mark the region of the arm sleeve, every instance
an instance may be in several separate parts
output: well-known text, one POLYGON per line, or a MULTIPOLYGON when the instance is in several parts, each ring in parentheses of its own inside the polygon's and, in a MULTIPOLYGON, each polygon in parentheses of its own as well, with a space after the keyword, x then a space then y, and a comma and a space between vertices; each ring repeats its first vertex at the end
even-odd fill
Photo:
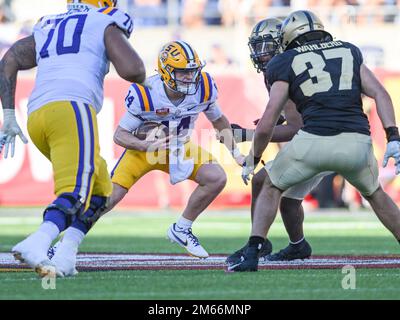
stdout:
POLYGON ((215 102, 209 104, 207 108, 204 112, 208 120, 211 122, 218 120, 223 114, 218 102, 215 101, 215 102))
POLYGON ((137 85, 133 83, 129 88, 127 94, 125 98, 125 106, 127 110, 124 116, 120 119, 119 125, 126 130, 131 131, 131 132, 141 125, 144 121, 141 115, 142 115, 143 111, 140 97, 138 96, 137 85))
POLYGON ((363 56, 361 51, 357 46, 353 46, 353 54, 355 58, 355 59, 358 63, 361 67, 361 65, 363 62, 363 56))
POLYGON ((290 82, 290 70, 291 72, 290 64, 288 60, 283 58, 284 53, 280 55, 276 56, 275 56, 268 65, 266 73, 267 73, 267 82, 270 87, 272 87, 272 86, 275 81, 279 81, 290 82))
POLYGON ((143 123, 143 120, 142 120, 134 115, 128 111, 124 113, 124 115, 120 120, 119 122, 119 126, 126 130, 130 132, 132 132, 137 128, 143 123))
POLYGON ((98 10, 98 13, 104 15, 108 21, 108 25, 114 24, 124 32, 128 38, 129 38, 133 30, 134 25, 133 20, 128 13, 126 13, 116 8, 106 7, 107 8, 102 8, 98 10))

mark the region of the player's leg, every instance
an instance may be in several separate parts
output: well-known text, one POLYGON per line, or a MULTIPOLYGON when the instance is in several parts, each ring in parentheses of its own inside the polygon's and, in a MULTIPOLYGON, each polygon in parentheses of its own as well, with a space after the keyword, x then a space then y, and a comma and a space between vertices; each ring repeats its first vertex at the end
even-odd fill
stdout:
POLYGON ((321 181, 326 175, 330 174, 330 172, 324 172, 319 174, 318 174, 310 179, 293 186, 286 190, 282 195, 280 206, 280 211, 285 228, 289 236, 289 245, 283 249, 274 254, 267 256, 265 260, 272 261, 283 261, 309 258, 312 252, 312 248, 304 236, 303 228, 304 216, 304 212, 302 204, 304 197, 312 191, 321 181))
POLYGON ((400 210, 394 202, 384 190, 380 186, 374 193, 369 196, 364 194, 364 196, 369 203, 379 219, 382 223, 394 236, 396 240, 400 243, 400 210))
POLYGON ((52 259, 65 275, 70 276, 76 273, 75 268, 77 251, 80 244, 86 235, 93 226, 104 214, 108 212, 120 202, 132 186, 146 173, 150 171, 152 167, 146 160, 146 153, 134 150, 126 150, 121 156, 111 174, 111 181, 105 160, 99 157, 100 163, 99 172, 94 182, 91 200, 89 206, 80 219, 75 220, 71 226, 66 231, 62 240, 56 244, 49 253, 54 256, 52 259))
POLYGON ((81 214, 76 216, 71 225, 66 230, 61 241, 57 245, 55 251, 53 247, 53 256, 51 260, 55 263, 58 271, 62 272, 64 276, 72 276, 76 274, 76 260, 79 247, 84 238, 106 209, 112 189, 111 182, 107 169, 106 161, 97 154, 96 167, 97 169, 93 178, 89 193, 89 197, 85 211, 81 214))
MULTIPOLYGON (((264 183, 265 179, 267 175, 267 171, 263 168, 256 173, 252 178, 251 201, 251 222, 253 222, 254 205, 258 195, 264 183)), ((241 257, 248 246, 248 242, 244 246, 233 253, 226 258, 225 263, 229 265, 236 262, 241 257)), ((271 254, 272 250, 272 243, 266 238, 265 241, 259 253, 259 257, 265 257, 271 254)), ((272 165, 272 162, 266 165, 272 165)))
POLYGON ((53 102, 34 112, 28 118, 28 129, 33 142, 45 156, 49 158, 53 165, 56 199, 46 209, 44 213, 44 221, 37 231, 15 246, 13 250, 17 257, 24 259, 27 263, 40 271, 37 267, 42 261, 48 261, 47 252, 52 241, 71 224, 75 217, 81 213, 84 209, 94 171, 93 158, 93 127, 89 113, 89 106, 68 102, 53 102))
POLYGON ((192 232, 192 225, 199 215, 205 210, 224 188, 226 183, 226 174, 220 165, 209 163, 208 164, 204 164, 198 169, 194 179, 198 184, 198 185, 189 198, 187 205, 181 216, 168 230, 168 236, 170 240, 186 248, 191 255, 201 258, 205 258, 209 255, 200 244, 196 236, 192 232))
POLYGON ((302 135, 298 135, 280 151, 276 157, 271 168, 266 177, 263 185, 257 197, 254 208, 254 214, 251 235, 249 239, 249 246, 244 254, 244 258, 227 268, 231 271, 256 271, 258 263, 258 253, 272 224, 275 219, 283 191, 289 189, 290 187, 309 179, 318 173, 318 170, 314 164, 315 160, 315 155, 318 151, 312 140, 306 139, 302 139, 302 135))
MULTIPOLYGON (((370 204, 372 208, 380 220, 384 225, 394 236, 400 242, 400 211, 398 207, 383 189, 379 186, 378 177, 379 172, 377 162, 373 152, 372 142, 368 136, 354 135, 354 139, 345 139, 348 141, 354 141, 351 149, 354 152, 347 156, 348 161, 353 165, 352 170, 343 170, 342 172, 338 171, 347 180, 360 191, 360 192, 370 204)), ((350 143, 344 141, 341 143, 350 143)))
POLYGON ((295 199, 283 196, 282 196, 279 207, 284 225, 286 230, 288 234, 290 243, 296 244, 304 240, 303 221, 304 223, 304 210, 302 205, 303 199, 295 199))
POLYGON ((183 212, 182 217, 186 219, 191 221, 195 221, 196 219, 211 203, 220 193, 226 185, 227 178, 225 173, 223 169, 219 164, 213 163, 208 163, 200 166, 196 173, 194 181, 197 182, 198 185, 191 195, 189 199, 186 207, 183 212))
POLYGON ((185 148, 186 158, 194 159, 195 165, 192 173, 189 179, 194 180, 198 185, 189 198, 188 202, 181 216, 168 230, 167 234, 170 240, 185 248, 191 255, 202 258, 208 257, 208 254, 200 244, 196 236, 192 232, 192 224, 197 218, 211 203, 220 193, 226 185, 226 175, 222 167, 213 159, 212 155, 203 149, 189 142, 185 144, 185 148))

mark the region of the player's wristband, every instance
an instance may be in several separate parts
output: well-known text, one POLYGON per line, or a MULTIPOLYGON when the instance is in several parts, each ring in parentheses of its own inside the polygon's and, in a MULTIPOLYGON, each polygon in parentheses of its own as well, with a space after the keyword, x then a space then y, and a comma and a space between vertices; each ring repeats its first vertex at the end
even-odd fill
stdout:
POLYGON ((396 126, 392 126, 392 127, 385 128, 386 136, 388 142, 395 141, 400 141, 400 137, 398 128, 396 126))

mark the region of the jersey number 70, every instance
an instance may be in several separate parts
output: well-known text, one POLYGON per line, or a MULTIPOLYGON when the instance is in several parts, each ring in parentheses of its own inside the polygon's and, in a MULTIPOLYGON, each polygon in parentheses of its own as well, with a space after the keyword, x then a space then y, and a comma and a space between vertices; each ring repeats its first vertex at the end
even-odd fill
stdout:
POLYGON ((61 55, 71 53, 78 53, 80 48, 81 36, 86 19, 88 15, 73 15, 66 18, 62 18, 53 20, 48 20, 48 28, 51 28, 48 34, 47 39, 39 53, 41 58, 45 58, 49 57, 49 53, 48 49, 51 43, 58 25, 59 25, 57 34, 56 47, 56 51, 57 55, 61 55), (75 24, 74 30, 72 34, 67 34, 72 38, 67 42, 71 45, 65 46, 65 39, 66 35, 65 31, 69 23, 68 29, 75 24))

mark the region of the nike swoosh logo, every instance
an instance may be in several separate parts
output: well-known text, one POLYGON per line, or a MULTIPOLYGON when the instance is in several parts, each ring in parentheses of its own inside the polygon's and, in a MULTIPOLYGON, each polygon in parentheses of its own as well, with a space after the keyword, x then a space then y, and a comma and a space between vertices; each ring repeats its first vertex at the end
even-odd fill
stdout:
POLYGON ((187 111, 189 111, 197 107, 197 105, 191 108, 188 108, 187 111))
POLYGON ((187 244, 187 239, 184 243, 178 236, 175 235, 174 231, 172 231, 172 234, 178 242, 180 242, 182 245, 187 246, 188 242, 187 244))

